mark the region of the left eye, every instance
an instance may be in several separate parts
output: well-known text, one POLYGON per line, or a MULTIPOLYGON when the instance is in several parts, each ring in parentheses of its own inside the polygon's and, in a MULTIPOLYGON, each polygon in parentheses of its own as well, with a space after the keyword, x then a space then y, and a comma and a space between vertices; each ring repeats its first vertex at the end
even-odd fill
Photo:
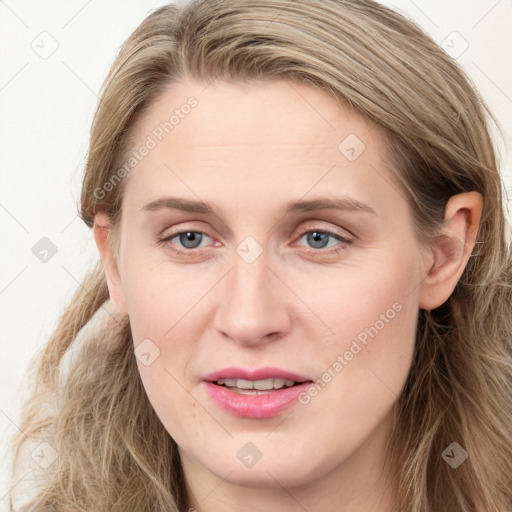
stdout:
POLYGON ((310 230, 302 234, 300 238, 306 237, 306 240, 310 247, 317 249, 321 249, 326 248, 328 243, 330 238, 341 242, 349 243, 349 240, 346 239, 338 234, 327 231, 314 230, 310 230))

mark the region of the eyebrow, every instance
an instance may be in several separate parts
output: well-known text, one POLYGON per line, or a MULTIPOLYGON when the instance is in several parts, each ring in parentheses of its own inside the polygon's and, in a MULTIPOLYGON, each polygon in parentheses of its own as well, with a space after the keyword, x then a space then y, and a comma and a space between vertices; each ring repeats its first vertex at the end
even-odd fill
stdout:
MULTIPOLYGON (((370 206, 352 198, 344 197, 332 199, 326 198, 311 200, 300 200, 286 204, 285 214, 301 212, 307 212, 325 209, 360 212, 376 215, 375 210, 370 206)), ((162 197, 143 206, 140 211, 155 211, 163 209, 175 209, 190 213, 209 214, 213 214, 220 217, 215 208, 209 202, 191 200, 182 198, 172 197, 162 197)))

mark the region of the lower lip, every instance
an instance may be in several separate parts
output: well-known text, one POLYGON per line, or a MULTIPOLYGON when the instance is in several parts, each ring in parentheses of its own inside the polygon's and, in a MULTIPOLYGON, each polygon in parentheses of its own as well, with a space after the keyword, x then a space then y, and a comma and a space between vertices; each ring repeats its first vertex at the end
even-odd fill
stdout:
POLYGON ((252 395, 239 393, 222 386, 217 385, 210 382, 205 382, 207 392, 215 403, 221 408, 230 413, 236 416, 248 418, 259 419, 274 417, 281 413, 293 404, 297 399, 313 382, 309 382, 287 388, 284 388, 260 395, 256 394, 252 395))

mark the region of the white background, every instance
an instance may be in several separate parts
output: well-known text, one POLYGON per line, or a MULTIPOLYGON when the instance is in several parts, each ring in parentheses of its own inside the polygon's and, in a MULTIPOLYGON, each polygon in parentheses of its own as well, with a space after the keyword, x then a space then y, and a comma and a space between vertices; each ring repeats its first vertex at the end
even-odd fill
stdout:
MULTIPOLYGON (((90 230, 77 216, 80 185, 90 126, 97 101, 97 94, 120 45, 150 11, 165 3, 141 0, 120 1, 76 0, 28 1, 0 0, 0 216, 1 236, 0 313, 2 330, 0 366, 0 510, 7 510, 7 498, 3 499, 10 487, 9 466, 5 443, 15 430, 21 401, 27 392, 22 385, 28 361, 45 342, 86 271, 98 257, 90 230), (45 264, 32 254, 32 247, 45 235, 57 246, 57 254, 45 264), (59 45, 49 58, 41 58, 35 51, 43 38, 45 51, 59 45)), ((512 69, 510 58, 512 46, 512 0, 507 0, 399 0, 383 2, 415 18, 440 44, 455 30, 470 45, 458 59, 467 70, 502 125, 505 133, 505 143, 498 143, 502 154, 505 186, 512 191, 512 69)), ((462 49, 460 36, 450 36, 457 51, 462 49)))

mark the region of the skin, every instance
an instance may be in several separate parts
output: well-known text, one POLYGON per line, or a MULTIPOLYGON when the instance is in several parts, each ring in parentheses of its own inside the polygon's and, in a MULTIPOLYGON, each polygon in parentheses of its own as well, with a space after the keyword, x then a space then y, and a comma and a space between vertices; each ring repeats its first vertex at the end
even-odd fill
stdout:
POLYGON ((418 309, 433 309, 448 299, 462 273, 474 244, 482 207, 481 197, 475 192, 454 196, 447 204, 442 243, 421 244, 416 237, 409 204, 387 165, 391 161, 377 127, 312 86, 282 81, 236 84, 217 81, 210 85, 187 80, 170 86, 135 127, 135 147, 140 147, 152 130, 192 95, 199 103, 137 166, 126 179, 121 230, 120 260, 115 262, 108 235, 109 219, 102 211, 95 216, 94 234, 105 269, 111 298, 122 314, 129 314, 135 347, 148 338, 161 353, 148 367, 137 361, 144 387, 159 418, 180 449, 190 503, 197 511, 290 511, 392 512, 394 498, 383 471, 385 452, 397 399, 411 366, 418 309), (398 303, 401 309, 306 405, 297 403, 280 415, 267 419, 238 418, 220 409, 208 396, 201 381, 204 374, 229 366, 253 367, 276 366, 320 379, 358 335, 398 303), (370 206, 375 213, 325 209, 284 215, 287 202, 344 196, 370 206), (146 204, 166 195, 212 203, 218 214, 198 214, 169 209, 141 211, 146 204), (156 241, 181 231, 207 232, 197 248, 187 249, 176 235, 163 246, 156 241), (352 162, 337 147, 350 134, 355 134, 367 148, 352 162), (235 249, 249 235, 264 250, 251 264, 244 260, 235 249), (261 452, 261 459, 248 469, 236 454, 249 441, 261 452), (352 241, 348 244, 324 235, 324 248, 306 233, 328 229, 352 241), (171 248, 190 252, 176 255, 171 248))

